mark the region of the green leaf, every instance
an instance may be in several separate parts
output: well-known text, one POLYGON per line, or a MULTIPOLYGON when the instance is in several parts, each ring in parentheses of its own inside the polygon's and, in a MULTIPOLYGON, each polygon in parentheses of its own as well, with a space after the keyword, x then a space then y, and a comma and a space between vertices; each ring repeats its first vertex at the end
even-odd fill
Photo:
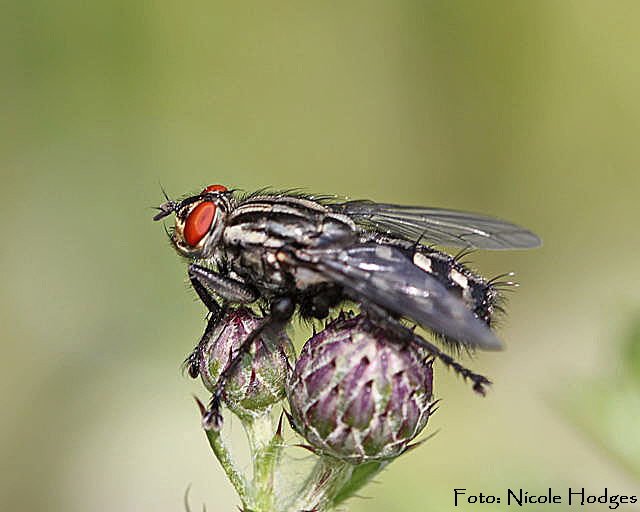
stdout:
POLYGON ((350 480, 339 490, 334 499, 334 505, 337 505, 351 497, 365 485, 376 475, 388 465, 389 461, 373 461, 358 465, 354 469, 350 480))

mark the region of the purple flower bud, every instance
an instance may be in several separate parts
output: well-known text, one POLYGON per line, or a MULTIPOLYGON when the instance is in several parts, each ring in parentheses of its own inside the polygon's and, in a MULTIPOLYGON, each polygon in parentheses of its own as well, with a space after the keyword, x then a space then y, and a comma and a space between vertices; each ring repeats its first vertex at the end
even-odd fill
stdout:
POLYGON ((313 447, 322 452, 354 463, 393 458, 401 454, 426 425, 432 406, 433 359, 424 351, 412 345, 405 346, 392 340, 391 335, 372 324, 365 316, 359 315, 351 318, 340 317, 306 342, 287 387, 287 393, 294 427, 313 447))
MULTIPOLYGON (((234 413, 240 416, 250 416, 261 412, 285 397, 285 384, 290 374, 291 367, 289 361, 295 358, 293 345, 284 330, 276 333, 264 331, 253 343, 249 353, 245 355, 237 369, 227 381, 224 389, 223 400, 234 413)), ((219 376, 237 353, 239 348, 253 330, 261 325, 262 317, 245 307, 227 311, 222 320, 214 330, 204 350, 204 357, 201 362, 200 371, 204 385, 213 393, 219 376)))

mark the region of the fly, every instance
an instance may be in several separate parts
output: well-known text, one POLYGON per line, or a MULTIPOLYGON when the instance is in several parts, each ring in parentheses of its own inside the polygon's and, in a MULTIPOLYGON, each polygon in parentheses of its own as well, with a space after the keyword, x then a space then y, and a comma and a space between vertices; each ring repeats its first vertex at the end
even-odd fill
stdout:
POLYGON ((212 400, 209 417, 213 428, 220 425, 219 408, 225 382, 253 342, 265 329, 282 329, 297 312, 302 318, 326 318, 332 310, 347 301, 355 302, 375 324, 392 332, 399 343, 414 343, 424 348, 473 383, 473 389, 483 395, 490 380, 458 364, 452 357, 408 327, 406 321, 427 328, 452 348, 498 350, 503 346, 491 327, 495 313, 500 310, 499 286, 513 283, 486 279, 467 268, 458 258, 435 249, 433 245, 461 248, 463 253, 477 249, 497 250, 534 248, 541 245, 540 239, 528 230, 506 221, 478 214, 435 208, 395 205, 364 200, 341 201, 332 196, 302 194, 296 191, 273 192, 264 190, 248 194, 240 194, 221 185, 213 185, 179 201, 168 200, 159 206, 155 221, 175 213, 175 226, 167 233, 177 252, 189 260, 188 275, 194 290, 211 313, 208 325, 201 341, 187 360, 190 375, 195 378, 202 358, 202 346, 229 306, 259 302, 267 311, 263 322, 245 341, 238 354, 221 375, 212 400))

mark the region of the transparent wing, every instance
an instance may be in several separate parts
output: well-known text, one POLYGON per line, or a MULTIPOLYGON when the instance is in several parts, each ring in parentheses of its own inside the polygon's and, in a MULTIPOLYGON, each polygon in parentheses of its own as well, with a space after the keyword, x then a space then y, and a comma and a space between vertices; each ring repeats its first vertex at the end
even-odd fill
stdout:
POLYGON ((298 251, 300 263, 338 284, 342 285, 354 301, 361 297, 447 337, 468 346, 491 350, 499 349, 503 345, 487 325, 476 317, 460 298, 453 294, 433 276, 412 263, 403 252, 396 248, 372 243, 367 243, 345 249, 337 250, 305 250, 298 251))
POLYGON ((435 208, 408 206, 380 203, 364 200, 334 203, 336 210, 349 216, 358 224, 365 228, 415 241, 422 240, 446 246, 454 247, 499 250, 514 249, 525 249, 539 247, 542 242, 534 233, 517 225, 492 217, 473 213, 435 208))

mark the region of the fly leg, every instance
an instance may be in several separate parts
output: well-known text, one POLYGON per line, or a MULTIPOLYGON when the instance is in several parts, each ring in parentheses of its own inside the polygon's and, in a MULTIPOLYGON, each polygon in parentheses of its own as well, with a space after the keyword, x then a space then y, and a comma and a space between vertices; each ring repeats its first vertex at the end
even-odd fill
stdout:
POLYGON ((200 366, 203 360, 203 352, 213 331, 224 315, 226 308, 226 303, 250 303, 255 301, 258 297, 257 293, 243 282, 228 277, 202 266, 191 264, 188 269, 188 273, 191 284, 200 299, 211 313, 205 331, 197 345, 185 361, 184 365, 192 378, 197 378, 200 372, 200 366), (223 306, 220 305, 210 290, 223 299, 223 306))
POLYGON ((426 350, 432 355, 444 363, 447 367, 451 368, 465 379, 469 379, 473 384, 473 390, 478 393, 484 396, 486 393, 486 386, 490 385, 491 381, 479 374, 473 372, 459 363, 452 357, 442 351, 434 345, 415 333, 414 331, 403 324, 382 307, 374 303, 361 301, 362 308, 368 315, 371 320, 385 330, 389 330, 397 335, 397 342, 404 345, 412 343, 426 350))
POLYGON ((223 299, 231 303, 239 303, 246 304, 251 303, 258 299, 258 293, 251 287, 243 282, 214 271, 206 267, 194 264, 190 264, 188 270, 189 279, 197 294, 207 307, 211 310, 212 306, 212 302, 216 302, 208 290, 210 290, 223 299))
POLYGON ((272 302, 269 315, 265 317, 261 325, 254 329, 247 337, 240 346, 234 356, 226 367, 221 373, 216 384, 216 388, 212 395, 208 410, 204 415, 202 420, 204 428, 208 430, 220 430, 222 423, 222 417, 220 413, 221 402, 227 381, 237 369, 245 355, 249 353, 252 345, 258 337, 269 330, 279 331, 284 328, 286 324, 290 319, 295 309, 295 303, 290 297, 281 297, 272 302))
POLYGON ((200 374, 200 368, 204 358, 205 347, 206 347, 211 337, 213 332, 221 320, 224 314, 223 308, 216 303, 217 308, 214 312, 210 308, 210 315, 205 330, 198 343, 183 363, 183 368, 186 368, 191 378, 196 379, 200 374))

